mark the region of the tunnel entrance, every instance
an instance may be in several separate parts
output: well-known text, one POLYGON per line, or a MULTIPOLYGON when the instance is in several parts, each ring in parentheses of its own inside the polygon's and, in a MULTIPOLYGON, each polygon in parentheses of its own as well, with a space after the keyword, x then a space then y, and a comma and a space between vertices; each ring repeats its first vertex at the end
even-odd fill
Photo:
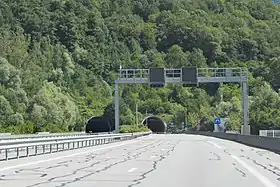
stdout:
POLYGON ((110 118, 102 116, 98 116, 90 118, 86 124, 86 127, 85 132, 88 133, 108 132, 115 130, 114 121, 110 118))
POLYGON ((162 133, 166 132, 167 127, 165 122, 159 117, 155 116, 152 116, 145 118, 142 123, 143 125, 147 125, 149 129, 153 132, 158 133, 162 133))

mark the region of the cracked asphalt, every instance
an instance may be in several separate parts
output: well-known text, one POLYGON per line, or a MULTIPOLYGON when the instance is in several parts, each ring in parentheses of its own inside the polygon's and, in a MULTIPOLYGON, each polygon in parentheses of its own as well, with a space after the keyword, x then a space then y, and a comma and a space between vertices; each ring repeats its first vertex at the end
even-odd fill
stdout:
POLYGON ((0 187, 94 187, 162 187, 183 187, 187 186, 194 187, 234 187, 238 186, 245 187, 251 186, 258 187, 275 187, 280 186, 280 156, 272 152, 250 147, 237 143, 204 136, 186 135, 161 134, 144 137, 133 140, 102 145, 75 150, 15 160, 0 162, 0 187))

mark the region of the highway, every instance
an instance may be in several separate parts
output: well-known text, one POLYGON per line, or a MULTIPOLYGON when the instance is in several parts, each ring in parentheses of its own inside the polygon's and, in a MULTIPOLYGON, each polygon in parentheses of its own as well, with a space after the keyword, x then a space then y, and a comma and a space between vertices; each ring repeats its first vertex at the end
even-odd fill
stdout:
POLYGON ((0 187, 7 187, 78 187, 168 187, 172 186, 177 187, 251 187, 280 187, 280 155, 267 151, 247 146, 233 142, 210 137, 202 136, 179 134, 154 134, 149 136, 141 137, 136 139, 75 150, 15 160, 11 160, 4 162, 0 162, 0 187))

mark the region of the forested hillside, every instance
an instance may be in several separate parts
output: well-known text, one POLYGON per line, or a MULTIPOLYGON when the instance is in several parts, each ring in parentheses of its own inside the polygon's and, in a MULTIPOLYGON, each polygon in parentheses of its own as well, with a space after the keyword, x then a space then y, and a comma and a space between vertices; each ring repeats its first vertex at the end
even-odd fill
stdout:
MULTIPOLYGON (((125 68, 173 67, 178 69, 182 66, 215 67, 247 67, 250 71, 250 124, 254 133, 261 129, 280 128, 280 96, 278 92, 280 85, 280 6, 270 0, 127 0, 2 0, 0 6, 0 132, 31 133, 38 130, 45 130, 55 132, 81 129, 88 118, 105 113, 111 114, 113 109, 113 83, 117 75, 120 64, 125 68)), ((147 112, 162 116, 168 121, 173 119, 177 125, 182 122, 186 113, 190 124, 195 125, 200 121, 203 129, 209 129, 214 116, 230 117, 230 129, 237 130, 242 123, 240 90, 239 85, 224 85, 220 87, 216 85, 204 85, 199 88, 183 88, 179 85, 170 85, 162 89, 151 89, 146 86, 121 86, 121 123, 127 125, 135 124, 135 103, 139 103, 139 119, 147 112)))

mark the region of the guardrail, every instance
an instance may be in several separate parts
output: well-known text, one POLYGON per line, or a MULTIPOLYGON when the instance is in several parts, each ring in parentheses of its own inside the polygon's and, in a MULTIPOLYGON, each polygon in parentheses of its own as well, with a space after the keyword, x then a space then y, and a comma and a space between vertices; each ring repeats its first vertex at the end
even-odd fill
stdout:
POLYGON ((229 140, 244 144, 246 145, 271 151, 278 153, 280 153, 280 138, 270 137, 264 137, 255 135, 251 135, 231 134, 227 133, 209 132, 185 132, 188 134, 192 134, 208 136, 229 140))
POLYGON ((87 138, 83 139, 67 140, 56 142, 55 141, 49 142, 39 142, 26 144, 1 146, 0 149, 0 161, 5 161, 13 159, 18 159, 24 157, 28 157, 46 154, 50 154, 52 153, 64 151, 88 147, 115 142, 133 139, 151 134, 151 131, 146 133, 126 134, 122 135, 112 136, 108 136, 98 137, 94 136, 87 138))
POLYGON ((33 139, 24 139, 14 140, 4 140, 0 141, 0 147, 6 145, 13 145, 22 144, 31 143, 46 142, 57 141, 70 140, 85 139, 93 137, 104 137, 113 136, 117 136, 120 134, 106 134, 96 135, 92 134, 92 135, 85 134, 82 136, 69 136, 55 137, 41 138, 41 137, 36 139, 32 138, 33 139))
POLYGON ((38 134, 22 135, 14 135, 4 136, 0 136, 0 141, 3 140, 9 140, 24 139, 28 139, 41 138, 45 138, 62 137, 74 137, 79 136, 92 135, 109 134, 113 134, 111 133, 106 132, 100 133, 87 133, 89 134, 79 132, 77 133, 61 133, 45 134, 38 134))
POLYGON ((272 137, 276 137, 280 138, 280 130, 259 130, 259 135, 261 136, 272 137))

